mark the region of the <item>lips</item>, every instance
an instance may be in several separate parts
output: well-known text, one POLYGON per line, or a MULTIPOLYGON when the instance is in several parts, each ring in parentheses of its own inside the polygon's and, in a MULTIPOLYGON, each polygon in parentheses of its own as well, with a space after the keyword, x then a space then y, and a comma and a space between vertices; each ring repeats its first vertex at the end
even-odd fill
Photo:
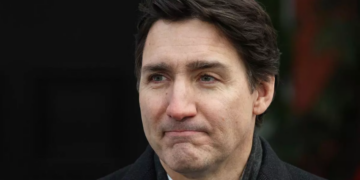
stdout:
POLYGON ((163 137, 178 138, 190 138, 201 135, 205 134, 208 132, 206 127, 203 123, 187 122, 178 122, 166 121, 158 127, 160 127, 159 131, 160 130, 163 134, 163 137))
POLYGON ((186 143, 191 143, 198 142, 199 138, 205 137, 203 135, 204 132, 191 130, 177 130, 175 131, 167 131, 165 132, 163 137, 165 141, 171 145, 186 143))
POLYGON ((201 133, 201 131, 187 130, 177 130, 175 131, 167 131, 166 130, 165 135, 170 136, 188 136, 197 135, 195 134, 201 133))

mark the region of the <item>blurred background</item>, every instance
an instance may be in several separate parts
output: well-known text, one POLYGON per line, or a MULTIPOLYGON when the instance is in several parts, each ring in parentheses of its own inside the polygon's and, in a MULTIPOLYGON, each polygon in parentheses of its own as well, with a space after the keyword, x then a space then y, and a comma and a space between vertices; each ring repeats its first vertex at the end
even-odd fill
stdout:
MULTIPOLYGON (((0 116, 1 164, 0 179, 69 180, 97 179, 135 161, 148 145, 142 130, 134 72, 134 36, 138 12, 137 7, 140 0, 126 1, 100 1, 34 0, 32 1, 0 1, 0 59, 1 105, 0 116)), ((279 47, 282 52, 280 72, 280 84, 277 90, 276 97, 267 114, 259 133, 268 140, 281 159, 310 172, 329 179, 340 180, 360 180, 360 43, 359 0, 259 0, 270 15, 279 35, 279 47)))

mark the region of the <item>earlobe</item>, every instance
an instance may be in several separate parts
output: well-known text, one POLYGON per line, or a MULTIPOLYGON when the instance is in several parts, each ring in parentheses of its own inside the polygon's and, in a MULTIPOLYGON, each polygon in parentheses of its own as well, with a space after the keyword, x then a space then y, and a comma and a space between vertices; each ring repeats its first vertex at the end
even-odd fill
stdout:
POLYGON ((255 115, 259 115, 265 112, 266 110, 270 105, 272 101, 274 95, 275 77, 273 76, 271 76, 268 81, 264 81, 262 82, 256 87, 255 91, 257 91, 257 96, 255 99, 253 110, 253 112, 255 115))

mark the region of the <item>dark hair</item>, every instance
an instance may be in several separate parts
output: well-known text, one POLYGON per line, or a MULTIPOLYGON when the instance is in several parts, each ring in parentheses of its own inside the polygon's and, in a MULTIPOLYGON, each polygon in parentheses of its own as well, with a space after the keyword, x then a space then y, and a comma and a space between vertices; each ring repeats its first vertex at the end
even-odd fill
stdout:
MULTIPOLYGON (((138 31, 136 35, 135 64, 135 73, 138 81, 137 85, 138 87, 141 75, 142 59, 146 38, 151 27, 157 20, 162 19, 173 21, 196 18, 213 24, 224 34, 237 50, 239 55, 243 59, 247 72, 247 77, 252 91, 260 82, 269 80, 269 76, 275 76, 277 82, 279 66, 279 59, 280 53, 277 46, 276 35, 269 16, 255 0, 147 0, 139 5, 139 9, 143 14, 138 23, 138 31)), ((256 117, 256 125, 260 125, 263 113, 256 117)))

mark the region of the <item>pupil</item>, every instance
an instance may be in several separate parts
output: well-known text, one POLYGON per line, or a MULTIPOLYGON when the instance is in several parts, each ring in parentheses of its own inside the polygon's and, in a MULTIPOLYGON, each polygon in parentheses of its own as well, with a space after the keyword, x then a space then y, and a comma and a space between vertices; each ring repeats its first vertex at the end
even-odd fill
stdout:
POLYGON ((203 79, 205 81, 211 81, 211 77, 207 76, 204 76, 203 79))
POLYGON ((155 76, 154 79, 156 81, 161 81, 162 79, 162 77, 160 76, 155 76))

